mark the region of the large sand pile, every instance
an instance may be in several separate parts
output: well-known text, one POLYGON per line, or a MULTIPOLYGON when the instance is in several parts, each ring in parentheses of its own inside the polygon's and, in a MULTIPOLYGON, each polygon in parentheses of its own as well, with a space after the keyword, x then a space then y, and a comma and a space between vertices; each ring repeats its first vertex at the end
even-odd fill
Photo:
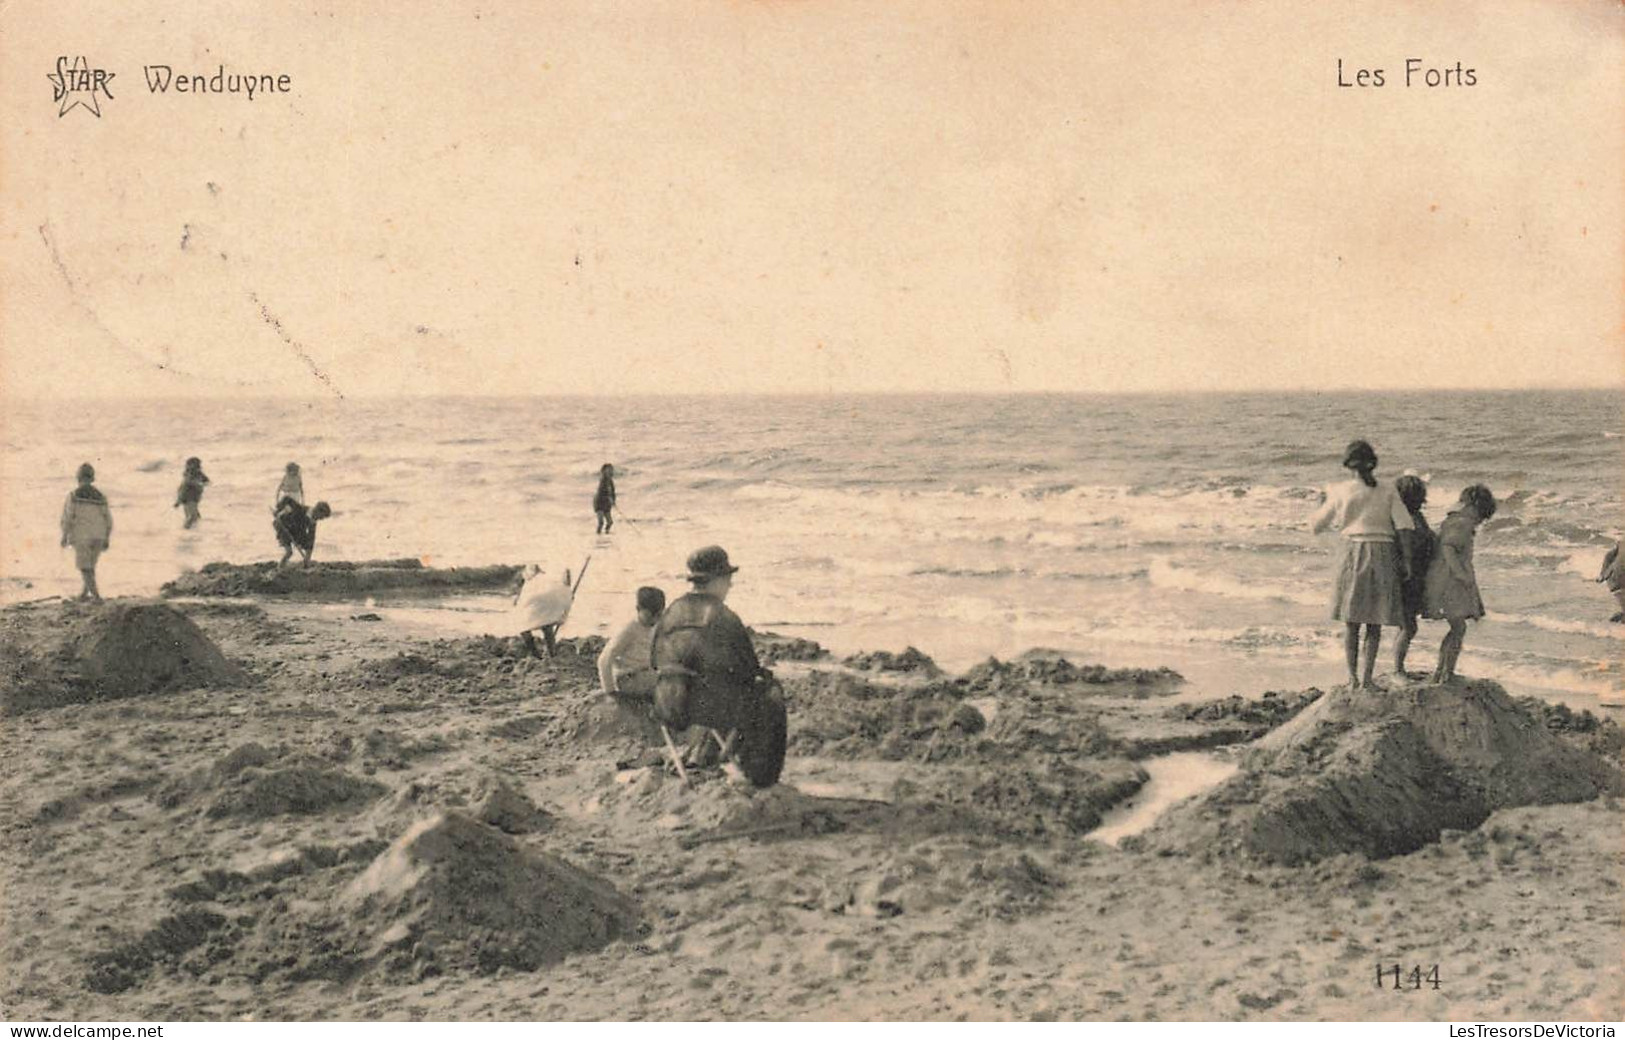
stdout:
POLYGON ((252 742, 237 747, 208 766, 172 779, 155 791, 154 800, 161 808, 172 809, 203 798, 207 801, 206 815, 211 818, 234 817, 265 819, 286 814, 312 815, 335 811, 354 811, 379 798, 387 789, 375 781, 359 778, 325 760, 304 754, 283 754, 252 742))
POLYGON ((405 969, 420 975, 453 968, 490 972, 502 966, 531 971, 575 953, 599 949, 616 939, 637 933, 638 907, 609 884, 552 855, 526 850, 499 830, 453 810, 416 823, 351 883, 341 898, 352 926, 362 928, 371 939, 372 952, 383 956, 385 969, 405 969))
POLYGON ((230 686, 241 681, 244 675, 193 622, 166 604, 137 601, 118 601, 94 606, 71 604, 7 610, 0 619, 0 701, 7 713, 67 704, 146 695, 171 690, 230 686))
POLYGON ((1584 801, 1625 790, 1621 772, 1602 758, 1549 732, 1544 723, 1514 702, 1497 683, 1481 679, 1448 686, 1405 686, 1392 691, 1337 689, 1258 742, 1237 775, 1207 794, 1172 809, 1143 839, 1149 847, 1197 852, 1239 853, 1278 863, 1296 864, 1342 853, 1361 853, 1374 859, 1408 853, 1439 839, 1442 831, 1475 828, 1497 809, 1584 801))
POLYGON ((215 562, 166 584, 160 589, 164 596, 208 596, 291 595, 313 598, 360 598, 377 593, 436 594, 510 591, 517 585, 520 568, 508 565, 477 567, 431 568, 414 559, 351 562, 316 562, 306 566, 279 566, 273 562, 243 565, 215 562))

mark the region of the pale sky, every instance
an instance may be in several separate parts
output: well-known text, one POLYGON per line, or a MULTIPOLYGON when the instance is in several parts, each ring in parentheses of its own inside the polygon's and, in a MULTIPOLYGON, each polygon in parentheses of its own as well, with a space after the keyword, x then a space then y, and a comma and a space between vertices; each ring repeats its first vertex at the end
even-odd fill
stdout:
POLYGON ((6 395, 1024 391, 1625 385, 1625 7, 1613 0, 1476 3, 953 3, 697 0, 625 3, 185 3, 13 0, 0 13, 4 203, 0 373, 6 395), (288 73, 288 95, 150 94, 141 66, 162 63, 186 73, 288 73), (58 55, 115 73, 100 119, 51 100, 58 55), (1476 86, 1404 86, 1407 59, 1475 70, 1476 86), (1337 61, 1385 71, 1384 88, 1339 88, 1337 61))

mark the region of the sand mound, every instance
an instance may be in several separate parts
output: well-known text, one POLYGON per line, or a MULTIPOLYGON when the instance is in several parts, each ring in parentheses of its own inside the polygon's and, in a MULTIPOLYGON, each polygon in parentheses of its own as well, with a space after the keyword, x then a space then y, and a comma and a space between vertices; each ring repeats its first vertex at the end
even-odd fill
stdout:
POLYGON ((1535 697, 1518 698, 1518 705, 1531 715, 1542 720, 1549 731, 1587 750, 1616 762, 1625 761, 1625 729, 1613 719, 1598 717, 1588 710, 1575 712, 1566 705, 1551 703, 1535 697))
POLYGON ((1551 735, 1542 721, 1522 709, 1493 681, 1471 681, 1446 687, 1406 686, 1392 691, 1339 689, 1330 693, 1260 741, 1244 762, 1242 771, 1207 794, 1172 809, 1146 836, 1143 844, 1156 848, 1251 855, 1270 862, 1296 864, 1342 853, 1361 853, 1374 859, 1407 853, 1438 840, 1442 831, 1475 828, 1496 809, 1583 801, 1625 790, 1625 777, 1602 758, 1551 735))
POLYGON ((6 611, 0 623, 0 697, 7 713, 74 703, 138 696, 181 689, 226 687, 243 681, 243 675, 191 620, 165 604, 121 600, 97 606, 66 605, 50 609, 19 609, 6 611))
POLYGON ((333 810, 355 810, 379 797, 387 790, 381 784, 354 776, 324 760, 300 754, 286 755, 252 742, 237 747, 208 766, 170 780, 155 792, 153 799, 161 808, 171 809, 208 795, 207 817, 216 818, 236 816, 259 820, 286 814, 312 815, 333 810))
POLYGON ((482 822, 492 825, 509 834, 525 834, 552 829, 553 817, 535 805, 530 798, 499 777, 486 782, 486 792, 476 812, 476 817, 482 822))
POLYGON ((416 823, 354 880, 341 898, 348 920, 366 929, 366 945, 383 959, 384 970, 421 975, 457 968, 488 972, 504 967, 529 971, 556 962, 573 953, 599 949, 619 938, 637 933, 637 906, 607 883, 554 856, 522 849, 508 836, 459 812, 447 812, 416 823))
POLYGON ((1121 758, 1078 758, 1059 756, 1023 756, 999 765, 945 765, 899 783, 893 793, 899 802, 911 804, 936 804, 959 810, 974 820, 984 833, 1011 836, 1054 834, 1083 834, 1096 828, 1107 810, 1137 792, 1150 777, 1138 764, 1121 758))
POLYGON ((187 967, 198 973, 229 955, 229 948, 211 941, 227 930, 230 923, 225 916, 203 908, 190 908, 165 917, 136 939, 97 951, 88 958, 85 986, 95 992, 109 994, 122 992, 138 984, 155 969, 187 967))
POLYGON ((896 654, 886 651, 865 652, 849 656, 841 661, 845 666, 860 670, 895 673, 916 674, 934 678, 941 675, 942 671, 930 657, 911 645, 902 652, 896 654))
POLYGON ((889 760, 929 757, 933 759, 956 758, 973 752, 987 721, 976 708, 965 703, 963 691, 954 684, 902 685, 876 683, 850 674, 818 670, 783 680, 787 705, 795 724, 790 733, 789 748, 795 754, 820 754, 832 757, 876 757, 889 760))
POLYGON ((244 565, 214 562, 162 586, 163 596, 213 596, 288 595, 313 598, 360 598, 380 592, 425 595, 509 591, 518 584, 518 567, 504 565, 480 567, 430 568, 413 559, 356 562, 317 562, 307 566, 280 567, 273 562, 244 565))
POLYGON ((810 662, 828 659, 831 655, 819 644, 811 640, 752 630, 751 635, 760 661, 767 666, 780 662, 810 662))
POLYGON ((1035 684, 1079 688, 1102 688, 1093 692, 1108 692, 1143 697, 1173 694, 1185 680, 1178 672, 1165 667, 1153 669, 1113 669, 1100 665, 1078 666, 1053 651, 1034 649, 1026 652, 1014 661, 1004 662, 991 658, 967 671, 960 680, 976 697, 1013 689, 1022 690, 1035 684))
POLYGON ((597 685, 595 657, 585 648, 589 640, 560 640, 558 657, 540 661, 526 652, 518 638, 485 637, 437 640, 418 643, 391 656, 361 662, 331 674, 327 681, 335 690, 392 690, 405 696, 401 703, 424 702, 443 703, 448 696, 456 696, 469 703, 517 701, 557 691, 597 685))
POLYGON ((354 809, 382 795, 386 789, 381 784, 359 778, 315 760, 297 759, 273 768, 247 767, 237 775, 235 783, 218 792, 206 811, 209 817, 241 816, 260 820, 286 814, 312 815, 335 809, 354 809))

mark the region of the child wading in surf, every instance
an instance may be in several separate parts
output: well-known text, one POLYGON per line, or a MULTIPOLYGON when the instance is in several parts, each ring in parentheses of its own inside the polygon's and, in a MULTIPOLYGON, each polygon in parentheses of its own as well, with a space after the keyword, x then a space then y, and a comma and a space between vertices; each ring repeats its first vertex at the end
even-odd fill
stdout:
POLYGON ((94 485, 95 470, 88 462, 77 470, 77 487, 67 496, 61 519, 62 547, 74 547, 77 569, 81 572, 83 587, 79 599, 101 600, 95 573, 98 557, 110 547, 112 519, 109 505, 105 497, 94 485))
POLYGON ((1490 490, 1480 483, 1464 488, 1457 508, 1449 513, 1439 528, 1437 550, 1426 575, 1424 594, 1424 617, 1447 620, 1450 629, 1441 642, 1438 663, 1432 679, 1436 683, 1445 683, 1454 679, 1468 620, 1482 618, 1485 613, 1477 582, 1473 561, 1475 533, 1480 524, 1494 515, 1498 504, 1490 490))
POLYGON ((1396 481, 1395 490, 1411 517, 1414 527, 1412 531, 1398 530, 1397 535, 1402 544, 1409 541, 1410 574, 1401 576, 1401 595, 1403 610, 1402 626, 1396 641, 1394 659, 1394 673, 1401 681, 1417 678, 1406 671, 1405 665, 1409 647, 1417 631, 1417 620, 1422 610, 1426 574, 1433 555, 1435 537, 1421 510, 1427 495, 1427 486, 1422 478, 1408 472, 1396 481))
POLYGON ((274 499, 273 511, 281 510, 284 499, 291 499, 299 505, 305 505, 305 499, 301 471, 298 464, 294 462, 289 462, 286 467, 284 476, 278 486, 274 499))
POLYGON ((1622 566, 1621 553, 1622 543, 1618 540, 1605 556, 1597 581, 1601 583, 1605 583, 1614 596, 1620 610, 1611 616, 1610 621, 1616 623, 1625 622, 1625 570, 1622 566))
POLYGON ((200 518, 199 505, 205 486, 211 481, 203 472, 200 459, 196 457, 187 459, 182 481, 178 489, 175 507, 184 507, 185 513, 184 527, 188 529, 194 527, 200 518))
POLYGON ((612 511, 616 504, 616 491, 614 481, 614 470, 611 464, 606 463, 601 467, 599 483, 593 499, 593 508, 597 518, 597 534, 608 534, 613 524, 612 511))

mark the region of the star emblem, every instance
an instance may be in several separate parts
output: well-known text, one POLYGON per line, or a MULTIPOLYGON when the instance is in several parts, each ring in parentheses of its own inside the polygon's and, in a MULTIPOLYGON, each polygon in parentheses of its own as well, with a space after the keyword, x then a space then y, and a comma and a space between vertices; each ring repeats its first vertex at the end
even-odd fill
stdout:
POLYGON ((59 119, 75 107, 83 107, 100 119, 101 114, 96 94, 98 89, 112 96, 105 86, 116 74, 99 70, 93 79, 86 57, 81 55, 69 66, 65 66, 66 58, 59 58, 56 72, 47 76, 53 85, 53 100, 60 102, 59 119))

